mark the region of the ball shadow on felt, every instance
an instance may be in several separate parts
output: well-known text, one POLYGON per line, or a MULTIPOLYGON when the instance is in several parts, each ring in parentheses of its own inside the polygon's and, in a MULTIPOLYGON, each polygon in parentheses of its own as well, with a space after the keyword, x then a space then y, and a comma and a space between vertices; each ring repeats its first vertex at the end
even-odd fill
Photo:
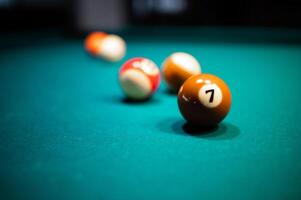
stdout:
POLYGON ((160 101, 157 98, 151 97, 145 99, 137 100, 125 97, 121 98, 120 97, 120 102, 124 104, 152 104, 157 103, 160 101))
POLYGON ((192 137, 205 139, 212 140, 228 140, 233 139, 239 136, 240 132, 239 128, 236 126, 228 122, 223 122, 215 126, 207 127, 203 127, 194 125, 186 122, 185 120, 181 119, 169 118, 171 119, 166 119, 161 122, 158 124, 158 128, 162 131, 167 133, 176 134, 184 136, 188 136, 192 137))
POLYGON ((163 91, 163 93, 169 96, 177 96, 178 95, 178 91, 174 90, 172 90, 166 87, 163 91))
POLYGON ((155 97, 151 97, 146 99, 140 100, 134 100, 121 95, 111 95, 106 96, 103 96, 96 99, 112 105, 120 104, 129 105, 154 105, 160 103, 161 101, 159 98, 155 97))

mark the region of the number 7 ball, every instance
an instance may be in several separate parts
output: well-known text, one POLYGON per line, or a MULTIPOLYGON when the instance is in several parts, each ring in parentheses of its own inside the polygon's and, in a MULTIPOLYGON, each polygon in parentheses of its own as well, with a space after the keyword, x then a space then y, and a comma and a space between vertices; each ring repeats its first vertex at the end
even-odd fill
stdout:
POLYGON ((207 74, 200 74, 191 77, 184 82, 180 89, 178 93, 178 105, 181 113, 186 120, 190 123, 195 125, 204 127, 215 126, 224 119, 230 110, 231 104, 231 93, 228 87, 224 81, 217 77, 213 75, 207 74))

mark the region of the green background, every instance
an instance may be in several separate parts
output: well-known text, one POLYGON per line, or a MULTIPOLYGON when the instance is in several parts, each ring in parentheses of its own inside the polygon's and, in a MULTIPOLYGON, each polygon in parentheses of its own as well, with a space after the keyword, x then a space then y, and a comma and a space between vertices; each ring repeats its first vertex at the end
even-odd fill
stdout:
POLYGON ((88 56, 83 47, 83 40, 78 38, 68 39, 59 33, 22 33, 10 35, 1 34, 0 68, 0 199, 227 199, 301 199, 301 128, 300 124, 301 100, 301 47, 298 36, 301 34, 292 30, 228 30, 220 29, 206 30, 202 29, 192 30, 183 29, 157 30, 143 28, 122 33, 127 42, 128 48, 126 57, 120 62, 110 63, 88 56), (125 100, 118 84, 118 69, 124 61, 132 57, 143 56, 151 59, 160 66, 166 56, 176 51, 184 51, 192 54, 201 62, 203 72, 215 74, 223 79, 231 89, 233 101, 230 113, 217 130, 207 134, 191 133, 185 129, 185 122, 179 113, 175 96, 168 93, 163 81, 159 90, 150 101, 141 103, 132 103, 125 100))

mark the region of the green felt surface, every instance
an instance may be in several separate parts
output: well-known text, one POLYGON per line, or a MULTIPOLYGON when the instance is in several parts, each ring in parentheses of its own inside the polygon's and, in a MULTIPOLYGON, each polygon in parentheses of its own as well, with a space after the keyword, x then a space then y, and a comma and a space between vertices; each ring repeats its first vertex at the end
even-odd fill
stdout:
POLYGON ((301 193, 301 83, 301 45, 287 42, 239 41, 206 39, 204 35, 199 39, 196 34, 189 38, 146 35, 142 37, 136 37, 130 34, 126 36, 128 48, 126 58, 117 63, 109 63, 90 57, 84 52, 81 39, 66 39, 57 35, 41 37, 15 35, 8 37, 0 51, 0 199, 175 199, 301 199, 301 193), (167 93, 164 83, 151 101, 136 104, 125 101, 117 81, 118 69, 122 62, 129 58, 137 56, 145 56, 159 64, 173 51, 187 51, 200 60, 204 72, 216 74, 227 82, 232 92, 233 102, 231 111, 219 128, 210 134, 190 134, 177 108, 176 97, 167 93))

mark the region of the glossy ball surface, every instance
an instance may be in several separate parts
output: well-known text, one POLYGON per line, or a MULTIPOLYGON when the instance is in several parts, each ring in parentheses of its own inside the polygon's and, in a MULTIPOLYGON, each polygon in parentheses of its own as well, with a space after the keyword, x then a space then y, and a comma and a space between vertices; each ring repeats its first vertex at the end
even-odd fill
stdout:
POLYGON ((84 44, 86 51, 90 54, 94 56, 100 56, 99 46, 100 46, 104 38, 107 37, 108 34, 104 32, 91 32, 86 38, 84 42, 84 44))
POLYGON ((171 91, 178 92, 178 91, 181 86, 187 79, 193 75, 196 75, 201 73, 201 67, 198 61, 191 55, 187 53, 181 52, 177 52, 172 54, 166 59, 165 60, 162 65, 162 73, 165 80, 168 86, 171 91))
POLYGON ((140 58, 134 58, 129 60, 123 64, 119 72, 119 79, 120 85, 123 91, 128 98, 135 100, 144 100, 152 96, 159 86, 160 82, 160 73, 159 69, 155 63, 147 58, 143 58, 139 57, 140 58))
POLYGON ((101 57, 106 60, 109 61, 117 61, 121 60, 124 56, 126 52, 126 44, 124 40, 120 37, 116 35, 108 34, 107 34, 103 32, 94 32, 90 34, 86 37, 85 43, 85 47, 86 51, 92 55, 97 57, 101 57))
POLYGON ((190 123, 199 126, 204 126, 204 127, 216 125, 224 119, 230 110, 231 106, 231 93, 228 87, 225 82, 221 79, 213 75, 209 74, 200 74, 191 77, 184 82, 180 89, 178 93, 178 103, 179 109, 184 118, 190 123))

